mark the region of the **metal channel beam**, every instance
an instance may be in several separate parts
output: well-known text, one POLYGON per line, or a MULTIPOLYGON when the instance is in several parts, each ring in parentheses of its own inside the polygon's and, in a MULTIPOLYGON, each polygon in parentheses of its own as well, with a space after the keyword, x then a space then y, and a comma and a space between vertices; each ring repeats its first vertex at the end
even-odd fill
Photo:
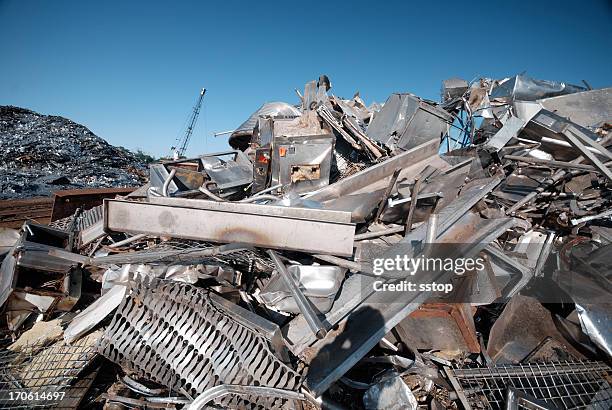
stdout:
POLYGON ((351 223, 351 212, 340 211, 292 207, 246 203, 224 202, 219 202, 208 200, 178 198, 158 197, 151 197, 149 201, 156 204, 165 205, 176 207, 195 208, 214 211, 223 211, 254 215, 264 215, 272 217, 276 216, 281 217, 327 222, 346 223, 351 223))
MULTIPOLYGON (((345 256, 350 256, 353 252, 355 225, 351 223, 301 219, 282 215, 267 215, 266 206, 247 204, 239 204, 252 212, 236 212, 234 204, 207 202, 218 209, 206 209, 164 205, 156 203, 135 202, 118 200, 104 200, 104 227, 106 232, 123 232, 138 233, 226 243, 244 243, 266 248, 281 249, 345 256)), ((287 210, 286 214, 291 215, 292 211, 287 210)))

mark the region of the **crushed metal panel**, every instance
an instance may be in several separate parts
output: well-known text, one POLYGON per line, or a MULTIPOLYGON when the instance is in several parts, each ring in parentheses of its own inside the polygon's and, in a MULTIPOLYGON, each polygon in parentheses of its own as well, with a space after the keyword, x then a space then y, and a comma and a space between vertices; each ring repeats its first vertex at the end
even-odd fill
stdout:
MULTIPOLYGON (((224 384, 256 385, 297 391, 301 385, 301 377, 275 355, 280 353, 274 350, 274 343, 270 340, 271 334, 277 333, 278 327, 262 318, 210 292, 185 284, 153 280, 132 282, 131 293, 126 297, 106 330, 99 346, 100 353, 128 370, 166 386, 177 392, 184 390, 194 397, 214 386, 224 384)), ((251 396, 243 397, 227 396, 216 402, 231 408, 241 408, 254 403, 267 407, 282 406, 282 400, 251 396)))
POLYGON ((5 257, 0 266, 0 306, 4 305, 7 300, 12 292, 15 286, 15 279, 16 259, 13 253, 15 253, 17 249, 12 248, 9 254, 5 257))
POLYGON ((174 195, 184 192, 195 191, 205 182, 214 182, 221 196, 228 196, 236 192, 238 188, 248 185, 253 181, 253 171, 251 162, 243 151, 231 150, 216 153, 212 153, 193 158, 150 165, 150 184, 153 190, 161 195, 165 181, 169 178, 171 170, 175 170, 175 176, 168 182, 167 192, 174 195), (206 181, 207 176, 211 181, 206 181))
POLYGON ((505 307, 502 313, 491 328, 487 349, 488 354, 496 364, 502 364, 519 363, 524 359, 548 336, 564 344, 568 358, 580 359, 584 357, 568 343, 557 329, 550 312, 546 309, 534 298, 520 295, 515 295, 505 307))
POLYGON ((210 154, 199 157, 203 166, 203 170, 216 185, 221 192, 233 189, 242 186, 250 184, 253 179, 253 172, 251 162, 243 151, 235 150, 210 154))
POLYGON ((493 89, 490 94, 490 98, 505 101, 517 100, 524 101, 532 101, 549 97, 586 91, 586 88, 562 82, 536 79, 530 77, 523 74, 519 74, 502 82, 493 89))
POLYGON ((13 290, 18 290, 23 293, 23 297, 32 301, 44 312, 48 308, 47 304, 39 301, 56 298, 55 310, 69 311, 80 298, 82 277, 80 269, 74 267, 75 263, 60 257, 50 255, 49 252, 53 250, 65 250, 69 247, 71 235, 63 231, 40 225, 27 222, 24 226, 20 239, 11 252, 4 260, 0 268, 0 302, 4 303, 13 290), (36 283, 43 283, 47 280, 54 280, 54 290, 44 290, 42 300, 38 294, 36 283), (25 269, 31 269, 39 272, 26 272, 22 276, 20 272, 25 269))
POLYGON ((417 146, 430 140, 436 140, 440 142, 443 136, 447 133, 453 117, 445 111, 410 94, 393 94, 388 98, 380 112, 378 112, 367 128, 366 135, 370 138, 384 144, 393 150, 406 150, 417 146))
POLYGON ((19 255, 17 258, 17 265, 26 268, 63 273, 68 271, 74 264, 60 258, 49 255, 50 250, 59 248, 64 250, 68 250, 70 245, 70 234, 63 231, 51 228, 47 226, 29 223, 25 223, 23 231, 22 238, 19 245, 19 255))
POLYGON ((605 88, 601 89, 587 91, 537 100, 540 105, 547 110, 567 118, 571 121, 581 126, 589 128, 599 126, 603 123, 608 122, 612 122, 612 88, 605 88))

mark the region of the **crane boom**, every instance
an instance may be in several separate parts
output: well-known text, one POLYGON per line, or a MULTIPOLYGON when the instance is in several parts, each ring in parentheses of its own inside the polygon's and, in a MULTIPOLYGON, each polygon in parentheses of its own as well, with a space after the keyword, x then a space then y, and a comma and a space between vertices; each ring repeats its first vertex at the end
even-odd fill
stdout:
POLYGON ((181 139, 177 139, 177 146, 171 148, 174 152, 175 157, 182 157, 186 150, 197 121, 200 112, 203 99, 206 92, 206 88, 202 88, 198 97, 196 104, 195 104, 187 122, 187 127, 185 133, 181 139))

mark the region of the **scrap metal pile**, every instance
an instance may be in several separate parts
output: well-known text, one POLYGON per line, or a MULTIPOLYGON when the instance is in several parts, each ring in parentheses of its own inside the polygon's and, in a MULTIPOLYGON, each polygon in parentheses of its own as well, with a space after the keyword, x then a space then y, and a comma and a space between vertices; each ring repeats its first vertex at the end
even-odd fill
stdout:
POLYGON ((0 296, 5 324, 0 376, 0 407, 208 408, 442 409, 557 408, 609 409, 612 405, 611 368, 612 194, 611 145, 612 89, 592 89, 517 75, 503 80, 444 80, 440 103, 405 93, 392 94, 385 103, 367 106, 358 94, 348 100, 333 95, 328 77, 307 83, 299 105, 265 103, 230 136, 231 150, 151 165, 149 182, 133 192, 42 226, 28 221, 20 231, 0 231, 4 255, 0 273, 0 296), (416 260, 445 260, 444 266, 412 265, 412 272, 404 268, 416 260), (471 257, 478 265, 458 265, 471 257))
POLYGON ((0 144, 3 148, 0 152, 0 199, 48 196, 51 192, 63 189, 138 186, 144 182, 145 164, 133 154, 124 148, 112 146, 85 127, 63 117, 42 115, 26 109, 12 106, 0 106, 0 144))

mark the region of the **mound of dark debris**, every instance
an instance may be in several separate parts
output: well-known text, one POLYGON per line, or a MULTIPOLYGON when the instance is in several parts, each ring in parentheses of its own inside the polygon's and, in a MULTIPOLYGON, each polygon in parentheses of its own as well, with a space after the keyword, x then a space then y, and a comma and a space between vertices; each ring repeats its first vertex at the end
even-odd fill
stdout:
POLYGON ((0 195, 0 199, 45 196, 61 189, 111 187, 132 186, 142 184, 144 176, 145 165, 131 152, 123 148, 111 145, 85 127, 63 117, 43 115, 26 109, 12 106, 0 106, 0 195))

